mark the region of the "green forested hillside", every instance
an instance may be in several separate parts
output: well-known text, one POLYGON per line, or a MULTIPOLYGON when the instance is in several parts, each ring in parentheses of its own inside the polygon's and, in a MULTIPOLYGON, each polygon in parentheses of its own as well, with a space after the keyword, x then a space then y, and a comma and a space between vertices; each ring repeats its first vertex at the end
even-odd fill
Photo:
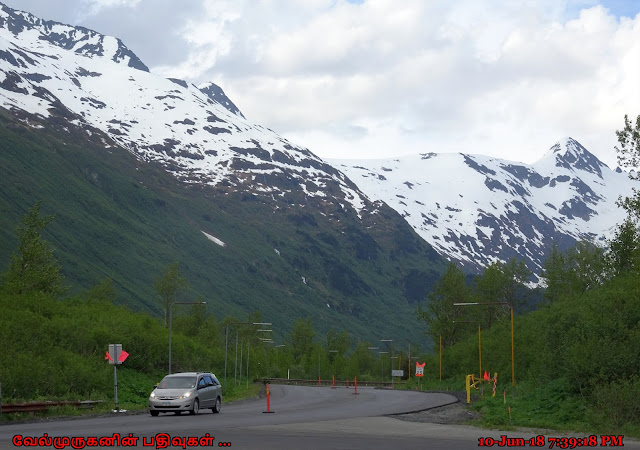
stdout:
POLYGON ((305 208, 243 192, 234 192, 223 186, 182 185, 162 169, 139 161, 120 147, 105 147, 97 134, 90 136, 77 129, 59 133, 48 128, 33 129, 3 113, 0 117, 0 265, 5 268, 16 245, 15 226, 30 207, 42 199, 42 213, 56 216, 43 235, 52 245, 74 294, 89 288, 110 276, 116 289, 116 302, 158 316, 162 313, 152 283, 167 265, 177 261, 190 287, 182 294, 186 302, 201 298, 208 302, 207 309, 220 318, 231 314, 240 317, 259 310, 264 320, 273 322, 276 336, 288 332, 298 317, 311 317, 319 331, 326 332, 330 326, 349 331, 353 336, 374 339, 386 336, 410 339, 417 322, 412 311, 444 268, 442 260, 397 214, 381 205, 380 214, 360 220, 353 212, 330 211, 340 217, 339 223, 316 207, 305 208), (224 248, 207 239, 203 231, 225 242, 224 248))

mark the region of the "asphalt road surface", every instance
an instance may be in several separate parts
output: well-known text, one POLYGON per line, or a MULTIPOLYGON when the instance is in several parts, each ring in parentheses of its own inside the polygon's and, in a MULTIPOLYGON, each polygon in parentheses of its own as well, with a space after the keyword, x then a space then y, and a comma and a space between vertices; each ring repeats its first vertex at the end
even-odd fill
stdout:
MULTIPOLYGON (((204 410, 198 416, 165 414, 155 417, 145 414, 114 414, 106 416, 0 425, 0 448, 14 448, 14 436, 37 437, 70 437, 67 448, 73 448, 71 437, 84 437, 85 448, 105 448, 90 445, 89 437, 97 438, 93 443, 117 433, 122 437, 138 436, 137 446, 144 448, 200 448, 193 443, 206 443, 200 439, 208 436, 213 437, 208 443, 212 447, 227 447, 239 449, 465 449, 478 448, 479 438, 491 437, 500 442, 502 434, 513 440, 510 444, 521 444, 516 438, 528 439, 537 437, 534 433, 490 431, 466 426, 443 425, 402 421, 384 415, 423 410, 456 402, 456 398, 446 394, 366 388, 358 388, 358 395, 354 395, 353 389, 320 387, 284 386, 271 386, 271 413, 266 413, 266 399, 248 400, 231 404, 224 404, 219 415, 204 410), (173 442, 173 446, 164 446, 168 438, 173 442)), ((624 439, 625 448, 640 448, 637 444, 624 439)), ((82 441, 77 439, 75 447, 80 448, 82 441)), ((543 435, 547 441, 552 435, 543 435)), ((545 448, 549 448, 549 442, 545 441, 545 448)), ((597 436, 598 444, 603 437, 597 436)))

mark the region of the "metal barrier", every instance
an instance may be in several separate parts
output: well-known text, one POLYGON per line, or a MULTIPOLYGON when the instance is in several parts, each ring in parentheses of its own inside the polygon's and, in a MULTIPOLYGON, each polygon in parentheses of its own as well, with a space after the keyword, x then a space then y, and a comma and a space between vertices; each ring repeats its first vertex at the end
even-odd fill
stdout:
POLYGON ((11 413, 26 412, 33 413, 47 410, 52 407, 63 406, 73 406, 84 409, 93 408, 96 404, 104 402, 102 400, 94 401, 89 400, 85 401, 56 401, 34 402, 7 404, 0 404, 0 409, 1 413, 11 413))
MULTIPOLYGON (((349 387, 349 383, 353 383, 353 380, 344 380, 332 379, 322 380, 314 379, 310 380, 304 379, 270 378, 263 378, 259 380, 264 384, 282 384, 295 385, 336 386, 340 386, 349 387)), ((358 386, 389 387, 393 386, 391 381, 364 381, 358 378, 358 386)), ((395 385, 401 385, 405 382, 397 382, 396 380, 395 385)))

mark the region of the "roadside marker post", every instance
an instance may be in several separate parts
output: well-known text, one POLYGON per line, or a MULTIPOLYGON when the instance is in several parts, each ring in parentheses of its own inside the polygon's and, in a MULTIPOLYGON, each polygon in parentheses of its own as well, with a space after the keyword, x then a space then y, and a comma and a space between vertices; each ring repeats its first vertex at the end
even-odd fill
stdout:
POLYGON ((268 382, 266 385, 266 395, 267 407, 267 411, 263 411, 263 413, 274 413, 274 411, 271 411, 270 408, 270 388, 268 382))
POLYGON ((357 390, 357 377, 354 377, 354 395, 358 395, 357 390))
POLYGON ((493 386, 492 393, 492 397, 495 397, 497 386, 497 373, 494 373, 493 386))
POLYGON ((332 375, 332 389, 335 389, 335 375, 332 375))

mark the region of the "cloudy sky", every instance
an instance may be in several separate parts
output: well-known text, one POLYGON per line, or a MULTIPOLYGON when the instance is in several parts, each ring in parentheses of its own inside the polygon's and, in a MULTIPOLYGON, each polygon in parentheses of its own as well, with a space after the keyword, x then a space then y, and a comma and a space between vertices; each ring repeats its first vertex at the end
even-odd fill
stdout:
POLYGON ((121 38, 155 73, 164 76, 181 78, 197 84, 210 80, 221 86, 248 119, 268 127, 325 158, 375 158, 427 152, 460 152, 485 154, 528 163, 540 158, 555 141, 566 136, 574 137, 609 165, 615 166, 616 131, 622 128, 625 113, 634 118, 640 114, 640 0, 159 0, 0 0, 12 7, 28 11, 40 17, 86 27, 121 38))

